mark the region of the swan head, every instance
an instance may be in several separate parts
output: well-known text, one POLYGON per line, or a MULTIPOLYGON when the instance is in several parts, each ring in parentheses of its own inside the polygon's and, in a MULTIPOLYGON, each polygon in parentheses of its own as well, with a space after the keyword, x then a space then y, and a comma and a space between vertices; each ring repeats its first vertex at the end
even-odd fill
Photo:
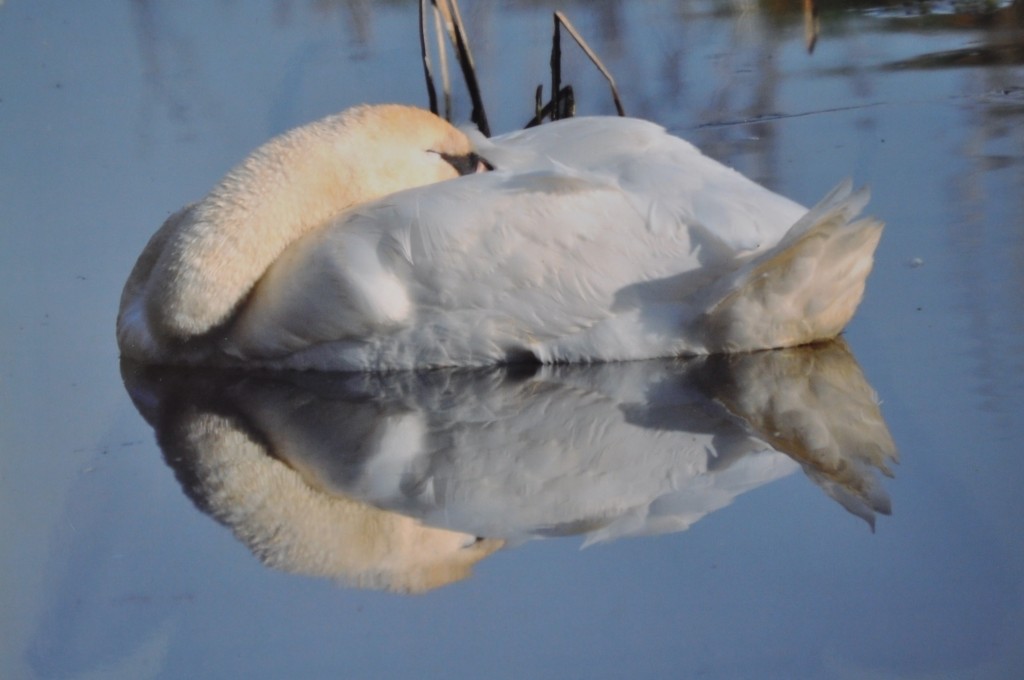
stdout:
POLYGON ((352 208, 396 192, 455 178, 462 174, 490 169, 490 165, 478 156, 470 137, 433 113, 414 107, 390 104, 359 106, 295 129, 270 140, 235 167, 203 199, 171 216, 144 249, 124 289, 118 321, 118 339, 123 355, 145 361, 177 361, 185 351, 205 355, 203 338, 230 322, 252 288, 290 243, 352 208))
POLYGON ((360 107, 341 114, 347 127, 357 132, 361 142, 356 146, 346 145, 345 153, 354 153, 356 157, 342 160, 347 166, 366 171, 364 179, 375 184, 363 188, 364 201, 406 189, 454 178, 458 176, 491 169, 490 164, 478 155, 473 142, 465 133, 434 114, 419 108, 400 105, 378 105, 360 107))

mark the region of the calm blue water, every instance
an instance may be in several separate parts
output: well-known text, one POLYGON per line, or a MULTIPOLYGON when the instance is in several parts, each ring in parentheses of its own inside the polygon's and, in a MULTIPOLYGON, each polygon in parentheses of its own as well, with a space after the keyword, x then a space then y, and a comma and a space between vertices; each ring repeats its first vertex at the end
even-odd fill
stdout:
MULTIPOLYGON (((248 151, 283 130, 361 102, 427 103, 418 57, 415 2, 68 2, 11 0, 0 5, 0 324, 0 678, 446 677, 535 678, 1015 678, 1024 666, 1024 470, 1019 453, 1024 423, 1024 5, 931 3, 934 14, 834 2, 822 13, 817 46, 808 54, 802 16, 767 2, 467 3, 464 10, 493 130, 514 130, 532 116, 534 87, 547 79, 552 9, 564 9, 616 76, 627 112, 657 121, 777 191, 811 204, 847 175, 873 188, 870 211, 888 223, 863 305, 840 346, 740 362, 663 362, 641 366, 340 382, 245 376, 155 375, 120 366, 112 330, 121 286, 144 243, 168 214, 199 196, 248 151), (824 430, 860 453, 840 460, 808 446, 824 430), (900 458, 888 479, 876 469, 894 445, 900 458), (460 572, 444 556, 477 550, 460 572), (413 596, 391 590, 439 586, 413 596)), ((574 84, 580 114, 613 112, 601 77, 568 45, 564 79, 574 84)), ((456 120, 469 116, 462 90, 456 90, 456 120)))

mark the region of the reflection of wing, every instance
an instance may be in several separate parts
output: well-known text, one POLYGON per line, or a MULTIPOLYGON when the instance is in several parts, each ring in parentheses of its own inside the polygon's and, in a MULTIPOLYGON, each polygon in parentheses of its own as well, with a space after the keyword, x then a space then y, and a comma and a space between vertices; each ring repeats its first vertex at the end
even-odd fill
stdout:
POLYGON ((352 581, 389 582, 393 587, 416 588, 445 574, 464 574, 469 564, 495 548, 492 542, 473 543, 475 536, 520 540, 531 537, 582 534, 588 543, 622 537, 681 530, 745 492, 803 466, 808 475, 848 509, 872 522, 874 512, 888 512, 888 499, 874 475, 896 454, 873 395, 844 346, 832 345, 729 357, 591 365, 361 374, 183 372, 151 369, 125 376, 137 404, 156 429, 168 460, 182 457, 183 486, 268 562, 316 573, 346 573, 352 581), (371 556, 387 566, 371 567, 371 556))
POLYGON ((586 367, 543 367, 526 379, 508 382, 499 389, 484 389, 466 372, 445 386, 445 394, 467 396, 438 410, 423 410, 419 444, 423 453, 399 475, 382 479, 378 471, 399 467, 380 464, 380 459, 399 459, 403 454, 384 449, 345 489, 379 505, 424 518, 428 523, 485 535, 520 540, 533 536, 584 534, 591 540, 683 530, 709 512, 729 504, 735 495, 794 471, 792 460, 773 452, 744 456, 769 447, 746 436, 725 410, 686 386, 687 362, 634 362, 586 367), (642 427, 630 421, 630 411, 645 408, 673 414, 676 429, 642 427), (682 389, 662 393, 655 404, 646 399, 650 386, 676 376, 682 389), (733 455, 718 450, 716 438, 741 453, 733 455), (732 465, 715 466, 719 456, 731 458, 732 465))
MULTIPOLYGON (((368 401, 388 401, 387 394, 398 389, 415 415, 415 425, 406 419, 394 432, 415 433, 416 454, 411 454, 400 436, 391 438, 401 446, 381 446, 360 473, 351 467, 341 488, 380 505, 425 518, 430 523, 479 534, 517 537, 584 532, 590 541, 684 529, 705 514, 728 504, 734 497, 791 471, 795 459, 818 485, 850 511, 874 525, 874 512, 889 513, 889 498, 878 482, 875 469, 888 474, 887 462, 895 459, 895 449, 872 392, 842 342, 810 348, 680 361, 607 364, 588 367, 542 367, 533 376, 498 387, 495 371, 486 382, 473 372, 433 373, 434 385, 419 375, 416 384, 397 389, 395 378, 371 381, 368 401), (790 458, 763 452, 772 448, 790 458)), ((333 465, 322 459, 320 476, 333 465)))
POLYGON ((707 390, 776 450, 785 452, 801 464, 809 477, 851 513, 863 518, 874 528, 874 513, 890 514, 892 502, 879 484, 875 469, 891 477, 889 465, 897 461, 897 451, 879 408, 877 396, 865 380, 844 343, 837 341, 824 345, 744 355, 710 357, 707 390))

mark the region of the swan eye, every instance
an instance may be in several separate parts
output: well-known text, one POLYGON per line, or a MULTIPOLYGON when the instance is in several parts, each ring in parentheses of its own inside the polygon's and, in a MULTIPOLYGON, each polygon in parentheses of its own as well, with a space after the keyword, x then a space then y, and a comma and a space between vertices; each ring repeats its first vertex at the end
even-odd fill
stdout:
POLYGON ((459 175, 466 175, 495 169, 488 161, 474 152, 458 155, 443 153, 438 154, 455 169, 459 175))

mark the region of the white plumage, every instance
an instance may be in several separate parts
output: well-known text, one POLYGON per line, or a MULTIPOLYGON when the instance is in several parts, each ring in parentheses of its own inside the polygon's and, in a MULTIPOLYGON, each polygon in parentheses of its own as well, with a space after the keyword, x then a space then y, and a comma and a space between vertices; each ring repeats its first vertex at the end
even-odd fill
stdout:
POLYGON ((575 118, 491 139, 463 135, 429 113, 404 107, 363 107, 294 131, 260 149, 199 203, 172 217, 147 247, 126 286, 118 322, 119 342, 124 355, 150 362, 264 365, 274 367, 371 370, 449 365, 482 365, 532 357, 544 363, 631 359, 761 349, 802 344, 838 335, 859 304, 882 226, 875 220, 853 221, 868 197, 844 184, 810 211, 702 155, 690 144, 643 120, 616 118, 575 118), (495 170, 458 177, 442 156, 480 154, 495 170))

